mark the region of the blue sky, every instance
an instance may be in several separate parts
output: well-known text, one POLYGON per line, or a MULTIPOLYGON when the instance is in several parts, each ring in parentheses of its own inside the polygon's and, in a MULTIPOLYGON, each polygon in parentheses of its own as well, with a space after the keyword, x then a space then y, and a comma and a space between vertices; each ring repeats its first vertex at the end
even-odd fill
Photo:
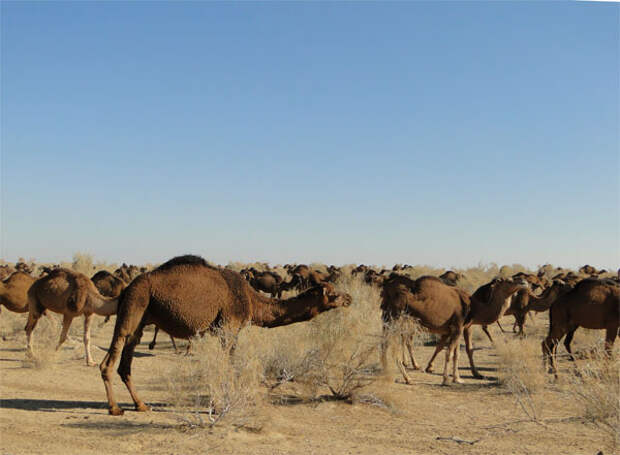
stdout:
POLYGON ((619 108, 618 3, 425 3, 342 3, 82 2, 2 2, 1 258, 12 261, 21 256, 42 261, 68 260, 78 250, 110 262, 156 262, 191 251, 219 263, 238 261, 413 264, 464 266, 487 262, 618 267, 620 260, 619 108))

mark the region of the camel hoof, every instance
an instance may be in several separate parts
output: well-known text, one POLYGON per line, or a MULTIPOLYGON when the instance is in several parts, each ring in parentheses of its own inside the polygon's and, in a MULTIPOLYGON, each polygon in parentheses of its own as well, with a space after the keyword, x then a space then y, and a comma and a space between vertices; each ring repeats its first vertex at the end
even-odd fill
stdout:
POLYGON ((477 372, 472 374, 475 379, 485 379, 485 377, 479 373, 477 372))
POLYGON ((151 350, 153 350, 155 346, 155 344, 151 343, 148 345, 148 349, 151 350))
POLYGON ((453 379, 453 383, 459 384, 463 384, 464 383, 463 380, 462 381, 459 377, 458 379, 453 379))
POLYGON ((109 414, 115 416, 119 416, 124 414, 124 412, 120 407, 116 406, 114 407, 110 407, 109 410, 109 414))
POLYGON ((98 366, 99 364, 97 362, 91 361, 87 361, 86 365, 90 367, 98 366))
POLYGON ((448 379, 444 379, 441 384, 442 386, 446 386, 446 387, 450 386, 450 381, 448 379))
POLYGON ((135 410, 138 412, 145 412, 150 411, 150 409, 146 404, 142 403, 139 404, 135 406, 135 410))
POLYGON ((433 373, 434 369, 430 367, 427 367, 424 371, 427 373, 433 373))

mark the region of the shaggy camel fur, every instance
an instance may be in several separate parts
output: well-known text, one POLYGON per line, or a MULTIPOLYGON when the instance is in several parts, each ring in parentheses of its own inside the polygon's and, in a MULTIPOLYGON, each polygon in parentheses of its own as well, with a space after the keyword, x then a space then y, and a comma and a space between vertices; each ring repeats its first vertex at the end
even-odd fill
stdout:
POLYGON ((570 348, 570 342, 577 328, 582 327, 590 329, 606 329, 605 348, 609 355, 617 336, 620 323, 620 286, 612 280, 601 280, 589 278, 581 281, 570 291, 561 296, 552 304, 549 314, 549 333, 547 337, 542 343, 542 349, 545 362, 550 361, 551 372, 557 376, 557 367, 555 355, 558 343, 565 334, 569 340, 565 343, 568 353, 572 355, 570 348))
MULTIPOLYGON (((100 294, 107 297, 119 297, 122 291, 128 284, 120 278, 107 271, 98 271, 91 279, 95 285, 100 294)), ((156 344, 156 340, 159 330, 156 326, 152 341, 148 344, 149 350, 153 350, 156 344)), ((173 337, 170 337, 175 352, 179 352, 173 337)), ((104 323, 108 322, 111 316, 106 316, 104 323)))
POLYGON ((4 281, 0 282, 0 310, 3 305, 10 311, 20 313, 24 313, 28 312, 28 290, 35 280, 31 275, 23 272, 14 272, 4 281))
POLYGON ((350 304, 351 296, 336 293, 330 285, 313 288, 295 297, 284 300, 271 299, 254 290, 241 275, 230 270, 211 267, 202 258, 195 256, 183 256, 172 259, 154 270, 136 278, 126 289, 122 295, 113 336, 109 350, 100 366, 108 400, 110 414, 119 415, 123 413, 115 401, 111 381, 113 368, 120 354, 121 358, 118 372, 129 391, 137 411, 147 411, 147 407, 138 397, 132 382, 130 370, 134 349, 139 342, 145 325, 153 323, 176 338, 188 338, 197 334, 208 332, 214 333, 222 326, 236 333, 248 323, 263 327, 275 327, 311 319, 319 313, 350 304))
POLYGON ((106 316, 117 313, 118 298, 105 297, 101 295, 88 277, 80 273, 67 269, 56 269, 49 274, 35 281, 28 290, 29 310, 28 320, 25 328, 27 337, 27 351, 29 355, 33 355, 32 333, 40 317, 46 309, 63 315, 63 325, 59 341, 56 349, 58 350, 66 339, 72 320, 79 315, 84 315, 84 342, 87 365, 96 365, 92 358, 90 350, 90 328, 93 314, 106 316))
MULTIPOLYGON (((432 358, 447 345, 447 349, 442 383, 446 386, 449 382, 449 362, 453 359, 453 382, 461 383, 458 368, 458 342, 468 315, 470 306, 470 298, 465 292, 455 287, 449 286, 436 277, 425 276, 415 280, 393 273, 383 283, 381 308, 385 331, 389 324, 405 315, 419 320, 420 324, 433 333, 441 334, 441 339, 432 358)), ((400 340, 406 344, 414 369, 419 369, 412 352, 410 337, 404 335, 400 340)), ((406 383, 410 385, 411 381, 407 374, 403 362, 398 360, 397 365, 406 383)), ((385 370, 387 366, 387 338, 385 338, 382 348, 382 362, 385 370)))

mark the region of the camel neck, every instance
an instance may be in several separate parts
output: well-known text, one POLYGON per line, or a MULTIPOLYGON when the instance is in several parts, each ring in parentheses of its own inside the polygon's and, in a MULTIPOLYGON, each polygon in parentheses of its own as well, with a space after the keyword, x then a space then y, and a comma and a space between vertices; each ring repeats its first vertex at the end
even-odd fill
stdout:
POLYGON ((258 326, 271 328, 309 320, 321 312, 318 303, 310 301, 301 295, 287 299, 272 299, 261 296, 256 303, 252 322, 258 326))
POLYGON ((99 294, 92 294, 89 296, 93 311, 96 315, 107 316, 112 315, 117 313, 119 298, 117 297, 106 297, 99 294))
POLYGON ((473 316, 472 320, 477 324, 486 325, 494 323, 502 317, 509 307, 511 303, 511 297, 517 289, 511 292, 507 290, 493 289, 491 293, 490 300, 487 302, 483 302, 472 296, 472 304, 473 316))

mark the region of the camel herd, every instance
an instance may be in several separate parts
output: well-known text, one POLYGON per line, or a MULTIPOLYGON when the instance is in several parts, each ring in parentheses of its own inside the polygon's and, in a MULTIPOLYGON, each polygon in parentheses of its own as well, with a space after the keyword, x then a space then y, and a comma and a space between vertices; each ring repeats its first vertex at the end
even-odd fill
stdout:
MULTIPOLYGON (((32 276, 34 267, 22 262, 13 267, 0 266, 0 305, 13 312, 28 313, 26 326, 27 356, 33 356, 33 332, 40 317, 54 312, 64 315, 58 348, 63 345, 73 318, 84 315, 83 340, 87 365, 96 365, 90 351, 90 329, 94 315, 109 316, 116 314, 114 332, 108 352, 99 366, 107 395, 110 415, 123 414, 115 399, 111 381, 114 365, 119 361, 118 373, 128 389, 138 412, 149 409, 138 396, 131 378, 131 365, 135 348, 140 341, 145 325, 154 324, 157 331, 148 348, 153 349, 158 329, 163 330, 173 338, 189 339, 207 333, 220 336, 222 345, 231 352, 235 349, 236 335, 248 323, 261 327, 271 328, 310 320, 320 313, 351 304, 352 298, 347 294, 336 291, 333 284, 346 272, 332 265, 325 271, 314 270, 305 265, 285 265, 286 277, 267 267, 263 271, 248 267, 238 273, 227 268, 212 266, 198 256, 187 255, 174 258, 151 271, 124 264, 113 273, 101 271, 89 278, 84 274, 62 267, 43 267, 37 279, 32 276), (298 290, 297 295, 282 300, 283 291, 298 290), (232 341, 222 335, 222 327, 233 333, 232 341)), ((517 273, 510 277, 496 278, 470 294, 458 286, 464 276, 450 270, 438 277, 423 276, 414 280, 407 275, 408 265, 381 271, 362 265, 351 270, 352 275, 361 275, 367 284, 381 288, 381 312, 385 330, 404 316, 413 318, 429 331, 439 335, 439 341, 425 371, 432 372, 434 359, 445 347, 446 353, 442 384, 450 383, 450 363, 452 363, 452 382, 461 383, 458 367, 459 339, 463 337, 473 377, 482 378, 474 363, 471 328, 478 324, 493 342, 487 327, 506 315, 513 315, 521 337, 525 334, 525 321, 529 312, 549 311, 549 333, 542 343, 543 357, 557 376, 556 349, 562 337, 568 353, 572 353, 570 344, 578 327, 606 330, 605 347, 610 353, 619 329, 620 277, 599 279, 600 271, 585 265, 577 273, 561 271, 549 279, 542 271, 537 274, 517 273)), ((407 352, 413 369, 420 369, 413 352, 411 335, 401 335, 402 358, 396 362, 405 382, 410 383, 405 356, 407 352)), ((382 363, 386 366, 388 336, 382 344, 382 363)))

